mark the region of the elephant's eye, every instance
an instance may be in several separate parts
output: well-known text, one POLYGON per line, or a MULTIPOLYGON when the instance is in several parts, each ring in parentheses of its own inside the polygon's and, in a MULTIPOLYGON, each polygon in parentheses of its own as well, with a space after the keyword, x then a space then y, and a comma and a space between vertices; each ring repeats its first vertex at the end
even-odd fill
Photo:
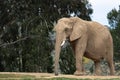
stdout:
POLYGON ((65 30, 66 35, 69 36, 71 32, 71 30, 67 28, 65 30))

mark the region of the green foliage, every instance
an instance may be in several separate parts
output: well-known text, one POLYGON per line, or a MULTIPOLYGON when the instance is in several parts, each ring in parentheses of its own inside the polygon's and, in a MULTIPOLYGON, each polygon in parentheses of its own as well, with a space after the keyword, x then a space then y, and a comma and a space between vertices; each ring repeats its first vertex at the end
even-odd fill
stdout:
MULTIPOLYGON (((8 37, 11 39, 5 40, 7 39, 5 38, 9 35, 3 36, 4 43, 6 41, 6 44, 7 42, 11 43, 18 40, 21 40, 21 41, 18 42, 12 45, 3 45, 5 46, 1 47, 1 51, 4 53, 0 53, 4 55, 4 60, 6 60, 5 63, 5 67, 7 66, 12 67, 7 70, 10 71, 17 71, 17 67, 18 69, 18 71, 39 71, 43 72, 45 70, 46 71, 48 67, 49 66, 50 66, 49 62, 50 57, 50 53, 53 48, 51 45, 52 45, 50 39, 49 40, 49 35, 48 31, 49 29, 49 25, 44 23, 44 22, 41 21, 41 18, 37 17, 35 20, 31 21, 31 23, 30 24, 28 20, 28 25, 27 22, 21 26, 21 30, 20 34, 18 34, 12 38, 12 36, 8 37), (24 38, 26 38, 23 41, 22 40, 24 38), (30 26, 29 27, 29 28, 26 27, 30 26), (12 39, 15 38, 15 40, 12 39), (35 25, 32 24, 34 23, 35 25), (25 25, 27 24, 28 26, 25 25), (6 57, 5 55, 6 53, 6 57), (22 63, 21 61, 22 59, 22 63), (42 69, 43 71, 41 71, 42 69), (36 27, 33 27, 34 26, 36 27), (25 28, 27 29, 24 29, 25 28), (20 35, 22 36, 19 36, 20 35), (12 40, 14 41, 11 41, 12 40), (9 50, 6 50, 7 49, 9 50), (45 62, 47 63, 44 63, 45 62)), ((15 29, 17 30, 16 33, 19 29, 19 26, 15 29)), ((8 30, 8 34, 12 34, 9 32, 8 30)), ((10 30, 12 28, 11 26, 10 30)))
POLYGON ((67 47, 63 48, 60 55, 60 70, 63 72, 61 73, 72 74, 75 72, 75 58, 71 47, 69 46, 71 45, 67 45, 67 47))
POLYGON ((111 34, 112 32, 114 46, 115 56, 115 60, 118 61, 120 60, 120 58, 117 56, 120 56, 119 52, 120 54, 120 7, 119 10, 114 9, 109 12, 107 16, 111 29, 111 34))

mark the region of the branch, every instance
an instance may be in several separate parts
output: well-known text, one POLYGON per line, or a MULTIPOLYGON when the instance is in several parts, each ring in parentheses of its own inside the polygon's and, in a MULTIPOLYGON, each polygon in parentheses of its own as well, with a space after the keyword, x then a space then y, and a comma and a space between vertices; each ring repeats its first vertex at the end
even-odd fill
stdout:
POLYGON ((13 42, 1 44, 0 47, 6 46, 17 43, 18 42, 22 41, 27 39, 29 37, 24 37, 26 38, 22 38, 13 42))
POLYGON ((26 37, 25 37, 15 41, 8 43, 6 43, 0 44, 0 47, 11 45, 16 43, 22 41, 26 40, 28 38, 32 38, 30 39, 42 37, 39 35, 31 35, 26 37))

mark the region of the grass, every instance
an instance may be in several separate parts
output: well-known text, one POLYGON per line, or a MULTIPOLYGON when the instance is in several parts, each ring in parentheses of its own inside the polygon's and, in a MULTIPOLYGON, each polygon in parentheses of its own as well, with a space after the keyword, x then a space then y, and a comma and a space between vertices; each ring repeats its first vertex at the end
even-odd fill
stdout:
POLYGON ((41 78, 36 78, 35 76, 29 75, 13 74, 0 74, 0 80, 120 80, 120 79, 116 78, 112 79, 86 79, 88 78, 84 79, 80 79, 70 78, 52 78, 48 79, 43 77, 41 78))
POLYGON ((0 74, 0 80, 34 80, 35 78, 35 76, 26 75, 14 74, 0 74))
POLYGON ((120 79, 117 78, 113 79, 77 79, 65 78, 54 78, 48 79, 42 78, 44 79, 41 78, 39 79, 35 79, 38 80, 120 80, 120 79))

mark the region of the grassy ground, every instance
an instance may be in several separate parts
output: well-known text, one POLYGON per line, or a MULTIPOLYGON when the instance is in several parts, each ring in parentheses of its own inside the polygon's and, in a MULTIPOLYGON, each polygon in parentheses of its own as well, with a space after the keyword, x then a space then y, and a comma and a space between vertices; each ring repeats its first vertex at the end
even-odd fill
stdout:
MULTIPOLYGON (((102 79, 98 78, 94 79, 95 78, 91 79, 86 77, 87 78, 78 78, 80 79, 75 78, 71 78, 67 77, 69 78, 61 77, 56 77, 50 78, 45 75, 46 76, 41 75, 43 76, 39 76, 42 74, 36 73, 24 73, 26 74, 22 73, 23 74, 19 73, 9 73, 5 74, 3 73, 1 74, 0 75, 0 80, 120 80, 120 78, 116 78, 106 79, 102 79)), ((50 75, 49 74, 49 76, 50 76, 50 75)))
POLYGON ((35 78, 35 76, 27 75, 22 75, 18 74, 20 75, 16 74, 0 74, 0 80, 34 80, 35 78))

